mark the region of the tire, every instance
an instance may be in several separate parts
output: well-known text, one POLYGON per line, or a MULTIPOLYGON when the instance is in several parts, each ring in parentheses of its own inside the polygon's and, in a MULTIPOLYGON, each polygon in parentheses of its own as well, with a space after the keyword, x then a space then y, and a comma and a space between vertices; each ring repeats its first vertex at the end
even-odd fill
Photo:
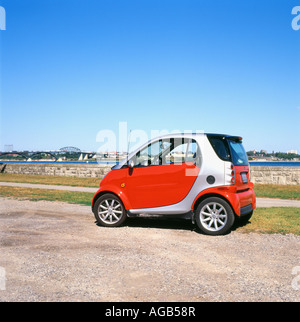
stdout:
POLYGON ((202 233, 209 235, 223 235, 229 232, 233 225, 235 220, 235 216, 233 211, 229 203, 222 199, 217 197, 209 197, 201 202, 198 206, 196 210, 195 216, 197 225, 202 233))
POLYGON ((94 206, 93 211, 96 219, 99 224, 106 227, 118 227, 123 224, 127 217, 126 212, 124 206, 122 202, 116 195, 107 193, 98 198, 94 206))

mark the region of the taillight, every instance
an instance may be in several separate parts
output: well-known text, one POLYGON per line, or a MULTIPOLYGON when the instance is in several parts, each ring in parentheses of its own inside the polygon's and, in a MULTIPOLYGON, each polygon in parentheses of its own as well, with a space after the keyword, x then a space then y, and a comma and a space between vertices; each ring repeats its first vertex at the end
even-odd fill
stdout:
POLYGON ((231 174, 231 178, 230 182, 233 184, 235 184, 235 173, 234 166, 235 165, 231 164, 231 171, 232 169, 231 174))

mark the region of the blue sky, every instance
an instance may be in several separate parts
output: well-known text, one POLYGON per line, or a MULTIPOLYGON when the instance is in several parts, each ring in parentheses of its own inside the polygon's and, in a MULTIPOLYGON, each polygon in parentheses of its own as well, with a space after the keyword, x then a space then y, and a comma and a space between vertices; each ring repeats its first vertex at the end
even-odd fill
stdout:
POLYGON ((6 31, 0 31, 1 55, 1 124, 0 151, 7 144, 13 144, 16 150, 58 149, 64 146, 75 146, 85 150, 98 150, 97 133, 106 129, 118 132, 119 122, 127 122, 128 130, 143 129, 150 136, 151 130, 202 130, 215 133, 224 133, 243 136, 246 150, 265 149, 269 151, 285 151, 296 148, 300 154, 300 32, 292 29, 292 10, 300 1, 278 0, 222 0, 217 1, 189 0, 75 0, 0 0, 0 5, 6 9, 6 31))

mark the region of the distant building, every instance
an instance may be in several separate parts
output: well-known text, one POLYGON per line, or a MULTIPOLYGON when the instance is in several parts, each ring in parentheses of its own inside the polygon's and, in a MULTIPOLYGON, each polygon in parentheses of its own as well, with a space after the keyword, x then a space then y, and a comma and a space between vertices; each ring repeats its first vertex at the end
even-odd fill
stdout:
POLYGON ((287 154, 298 154, 298 151, 296 150, 291 150, 287 151, 287 154))
POLYGON ((255 148, 254 150, 250 150, 249 152, 255 154, 257 153, 257 150, 255 148))

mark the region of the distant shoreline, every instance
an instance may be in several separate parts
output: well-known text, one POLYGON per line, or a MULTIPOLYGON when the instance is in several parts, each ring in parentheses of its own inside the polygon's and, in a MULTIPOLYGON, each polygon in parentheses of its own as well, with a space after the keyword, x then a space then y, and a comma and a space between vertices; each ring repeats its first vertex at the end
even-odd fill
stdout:
POLYGON ((281 162, 288 163, 286 162, 291 163, 300 163, 300 161, 287 161, 283 160, 271 161, 267 161, 253 160, 249 160, 249 162, 254 163, 254 162, 258 162, 263 163, 263 162, 268 163, 283 163, 281 162))
POLYGON ((250 166, 273 166, 296 167, 300 167, 300 162, 298 161, 258 161, 254 160, 256 161, 249 161, 250 166))
MULTIPOLYGON (((119 162, 109 161, 98 161, 100 162, 94 161, 5 161, 1 161, 0 159, 0 164, 8 163, 21 164, 55 164, 57 165, 62 164, 60 165, 68 164, 89 165, 97 165, 95 164, 104 165, 114 165, 119 162)), ((275 166, 294 167, 300 167, 300 161, 262 161, 253 160, 249 161, 250 166, 275 166)))

